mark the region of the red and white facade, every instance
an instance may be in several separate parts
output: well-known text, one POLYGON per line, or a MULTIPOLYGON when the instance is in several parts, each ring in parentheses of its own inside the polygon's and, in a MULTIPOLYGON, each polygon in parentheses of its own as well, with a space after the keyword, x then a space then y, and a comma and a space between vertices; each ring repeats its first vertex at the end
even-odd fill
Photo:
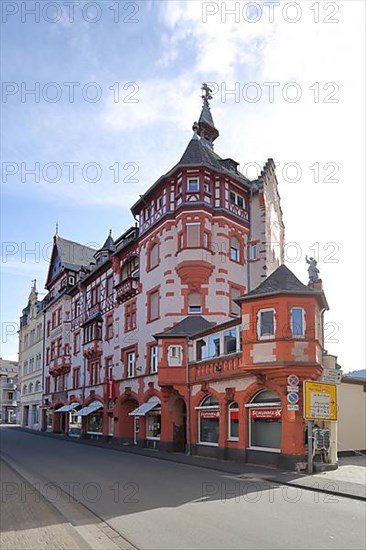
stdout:
MULTIPOLYGON (((109 236, 103 248, 97 252, 56 236, 46 287, 49 292, 45 309, 45 348, 43 428, 80 437, 108 437, 120 442, 180 450, 189 447, 196 452, 217 447, 221 456, 241 453, 248 445, 248 420, 243 411, 253 410, 251 418, 259 414, 279 419, 279 405, 283 396, 276 376, 267 378, 268 362, 279 362, 271 342, 253 349, 245 343, 245 306, 236 299, 257 287, 283 263, 284 231, 273 160, 267 162, 259 179, 252 182, 241 176, 233 159, 221 159, 213 151, 213 142, 219 134, 213 123, 207 99, 193 136, 180 162, 154 184, 131 209, 138 223, 115 241, 109 236), (276 393, 275 406, 245 407, 261 390, 276 393), (253 357, 260 357, 259 362, 265 369, 251 364, 253 357), (185 333, 179 334, 179 325, 183 320, 185 333)), ((321 363, 321 350, 308 360, 316 367, 311 376, 318 376, 321 363)), ((299 345, 293 358, 292 370, 297 367, 297 358, 303 364, 304 347, 299 345)), ((296 454, 303 454, 303 446, 296 445, 296 454)))

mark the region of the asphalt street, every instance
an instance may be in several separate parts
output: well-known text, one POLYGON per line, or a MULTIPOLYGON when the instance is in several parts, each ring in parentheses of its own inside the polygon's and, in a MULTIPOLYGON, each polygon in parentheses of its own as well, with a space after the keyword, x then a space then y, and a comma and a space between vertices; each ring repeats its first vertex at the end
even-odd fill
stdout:
MULTIPOLYGON (((71 495, 138 549, 230 549, 365 549, 365 502, 293 487, 284 486, 249 477, 245 479, 213 470, 85 445, 76 445, 65 440, 43 437, 11 429, 1 429, 1 455, 9 464, 28 472, 40 484, 44 494, 51 500, 58 500, 60 488, 71 495)), ((74 524, 91 520, 77 517, 74 524)), ((19 492, 19 498, 26 502, 27 497, 19 492)), ((3 504, 7 498, 3 491, 3 504)))

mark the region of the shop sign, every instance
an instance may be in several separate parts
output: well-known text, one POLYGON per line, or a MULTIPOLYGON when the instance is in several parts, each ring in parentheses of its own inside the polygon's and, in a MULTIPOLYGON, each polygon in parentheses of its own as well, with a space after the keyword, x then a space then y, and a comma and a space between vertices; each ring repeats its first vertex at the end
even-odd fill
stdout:
POLYGON ((322 420, 337 421, 337 384, 328 384, 309 381, 304 381, 304 416, 306 420, 322 420))
POLYGON ((278 408, 253 408, 251 409, 250 410, 250 417, 253 419, 277 419, 281 418, 282 409, 278 408))
POLYGON ((211 410, 201 410, 200 413, 201 418, 211 419, 214 418, 219 418, 219 411, 211 410))

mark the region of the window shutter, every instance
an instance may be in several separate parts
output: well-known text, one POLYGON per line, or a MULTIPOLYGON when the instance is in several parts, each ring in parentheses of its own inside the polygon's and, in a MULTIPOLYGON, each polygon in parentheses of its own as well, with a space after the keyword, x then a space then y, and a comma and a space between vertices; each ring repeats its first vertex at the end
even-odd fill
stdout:
POLYGON ((186 228, 187 242, 187 247, 199 247, 200 245, 200 224, 187 224, 186 228))

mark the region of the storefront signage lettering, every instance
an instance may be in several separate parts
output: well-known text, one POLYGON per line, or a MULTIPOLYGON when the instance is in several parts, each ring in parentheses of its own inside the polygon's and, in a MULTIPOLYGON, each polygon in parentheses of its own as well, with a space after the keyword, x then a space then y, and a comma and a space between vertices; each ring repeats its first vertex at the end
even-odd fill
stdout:
POLYGON ((262 408, 254 409, 254 408, 250 410, 250 417, 253 419, 277 419, 281 418, 281 416, 282 410, 278 408, 262 408))
POLYGON ((201 418, 219 418, 219 411, 209 410, 204 410, 199 414, 201 414, 201 418))

